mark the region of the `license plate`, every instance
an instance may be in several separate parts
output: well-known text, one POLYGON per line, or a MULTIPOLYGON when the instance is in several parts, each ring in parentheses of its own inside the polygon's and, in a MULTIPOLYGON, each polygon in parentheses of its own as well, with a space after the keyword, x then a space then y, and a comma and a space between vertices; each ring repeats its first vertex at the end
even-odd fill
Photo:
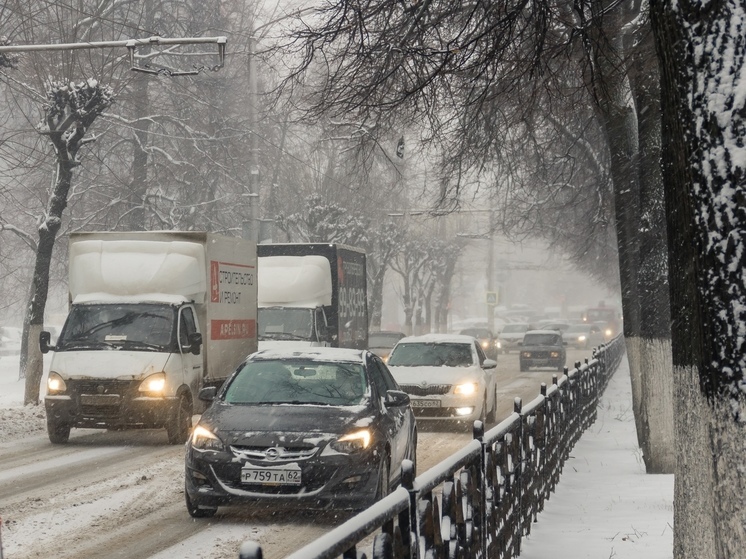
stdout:
POLYGON ((277 468, 245 467, 241 471, 241 482, 246 484, 263 485, 282 485, 297 486, 301 485, 301 469, 277 468))
POLYGON ((118 405, 120 402, 120 395, 116 394, 81 394, 80 401, 82 405, 99 406, 109 406, 118 405))
POLYGON ((439 400, 425 400, 411 399, 410 402, 412 407, 423 408, 434 408, 442 406, 439 400))

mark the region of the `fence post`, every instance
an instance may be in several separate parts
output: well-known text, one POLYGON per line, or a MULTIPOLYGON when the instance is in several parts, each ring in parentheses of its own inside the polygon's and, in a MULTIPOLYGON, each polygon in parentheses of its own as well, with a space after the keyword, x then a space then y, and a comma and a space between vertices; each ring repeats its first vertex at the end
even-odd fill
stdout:
POLYGON ((399 515, 399 523, 400 535, 402 539, 402 544, 406 551, 408 559, 416 559, 418 556, 418 542, 419 538, 417 533, 414 533, 418 530, 417 511, 417 493, 413 486, 415 477, 414 464, 408 460, 404 460, 402 464, 402 474, 401 485, 409 492, 409 504, 408 509, 399 515))
POLYGON ((486 493, 487 477, 486 466, 487 462, 486 455, 486 446, 484 442, 484 423, 479 420, 475 420, 473 426, 473 438, 479 442, 481 447, 480 456, 480 463, 477 475, 478 475, 477 485, 480 489, 480 521, 480 546, 482 557, 487 557, 487 526, 488 526, 486 493))

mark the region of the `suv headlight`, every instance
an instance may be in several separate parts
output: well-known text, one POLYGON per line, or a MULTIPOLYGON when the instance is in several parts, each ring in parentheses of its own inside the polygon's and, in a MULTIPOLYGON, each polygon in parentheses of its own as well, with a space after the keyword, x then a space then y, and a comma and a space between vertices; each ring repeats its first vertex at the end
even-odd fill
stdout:
POLYGON ((371 432, 367 429, 363 429, 342 436, 338 439, 330 443, 330 445, 335 451, 348 454, 368 448, 370 446, 371 438, 371 432))
POLYGON ((205 451, 222 452, 226 450, 225 445, 219 437, 201 425, 197 425, 194 430, 191 437, 191 444, 194 449, 200 451, 205 451))
POLYGON ((66 392, 66 383, 58 373, 54 372, 50 372, 48 376, 47 383, 47 390, 48 394, 58 394, 66 392))

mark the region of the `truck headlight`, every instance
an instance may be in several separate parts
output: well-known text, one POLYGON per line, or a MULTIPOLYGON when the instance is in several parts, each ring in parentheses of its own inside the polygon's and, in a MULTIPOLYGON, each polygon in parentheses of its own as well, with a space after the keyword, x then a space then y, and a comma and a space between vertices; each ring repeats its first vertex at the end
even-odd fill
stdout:
POLYGON ((205 451, 222 452, 226 450, 225 445, 219 437, 201 425, 197 425, 194 429, 191 438, 191 444, 194 449, 200 451, 205 451))
POLYGON ((54 372, 50 372, 48 376, 47 383, 47 390, 48 394, 57 394, 62 393, 66 391, 66 383, 58 373, 54 372))
POLYGON ((348 454, 368 448, 370 446, 371 438, 370 430, 364 429, 344 435, 329 445, 336 451, 348 454))
POLYGON ((559 356, 559 352, 553 351, 551 352, 550 353, 550 357, 553 358, 558 358, 559 356))
POLYGON ((161 372, 149 376, 141 382, 138 388, 139 392, 145 392, 149 393, 162 394, 165 387, 166 381, 165 373, 161 372))
POLYGON ((472 395, 477 391, 477 383, 463 383, 456 386, 454 390, 454 394, 467 396, 472 395))

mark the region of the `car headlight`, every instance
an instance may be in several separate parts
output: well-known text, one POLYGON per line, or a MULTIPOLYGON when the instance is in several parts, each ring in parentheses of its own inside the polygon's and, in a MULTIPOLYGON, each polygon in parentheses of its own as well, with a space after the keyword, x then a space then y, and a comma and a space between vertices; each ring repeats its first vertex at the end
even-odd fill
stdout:
POLYGON ((481 342, 481 347, 484 349, 488 349, 490 344, 488 340, 485 340, 481 342))
POLYGON ((342 436, 329 444, 335 450, 339 452, 348 454, 368 448, 371 442, 371 432, 367 429, 363 429, 342 436))
POLYGON ((47 383, 47 390, 48 394, 57 394, 62 393, 66 391, 66 383, 58 373, 54 372, 50 372, 48 376, 47 383))
POLYGON ((476 383, 463 383, 456 386, 454 390, 454 394, 467 396, 472 395, 476 392, 478 387, 476 383))
POLYGON ((162 394, 165 387, 166 381, 165 373, 161 372, 149 376, 140 383, 138 390, 142 392, 162 394))
POLYGON ((496 347, 499 349, 501 349, 502 343, 501 345, 501 341, 497 340, 499 341, 496 341, 496 347))
POLYGON ((605 332, 605 334, 607 337, 611 337, 612 335, 612 330, 610 329, 606 329, 605 332))
POLYGON ((194 430, 191 437, 191 445, 195 450, 204 451, 221 452, 226 450, 225 445, 219 437, 201 425, 197 425, 194 430))
POLYGON ((578 337, 578 341, 581 342, 585 341, 587 339, 585 335, 581 335, 579 336, 578 337))

